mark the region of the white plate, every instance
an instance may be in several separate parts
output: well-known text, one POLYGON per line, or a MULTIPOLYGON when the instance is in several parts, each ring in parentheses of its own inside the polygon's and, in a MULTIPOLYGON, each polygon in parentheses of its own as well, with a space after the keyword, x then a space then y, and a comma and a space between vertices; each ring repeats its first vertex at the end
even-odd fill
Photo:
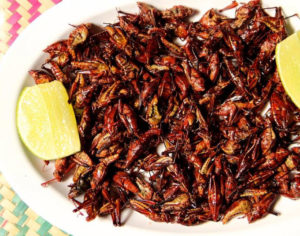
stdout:
MULTIPOLYGON (((275 235, 299 235, 300 229, 300 203, 291 200, 281 199, 274 209, 282 214, 278 217, 271 215, 253 224, 248 224, 245 219, 235 219, 225 226, 220 223, 205 223, 199 226, 189 227, 174 224, 156 223, 139 214, 128 211, 122 215, 123 220, 127 218, 126 224, 122 227, 113 227, 110 219, 99 218, 89 223, 81 216, 72 212, 74 205, 67 198, 67 183, 56 183, 47 188, 41 187, 41 183, 51 178, 52 169, 48 167, 43 171, 43 162, 31 155, 23 146, 18 137, 15 125, 15 112, 18 95, 24 86, 32 83, 27 72, 33 68, 38 68, 45 58, 42 50, 51 43, 68 35, 72 28, 69 24, 78 24, 84 22, 92 22, 98 24, 115 21, 117 16, 116 9, 120 9, 132 12, 137 12, 135 1, 129 0, 107 0, 103 1, 97 0, 65 0, 45 13, 30 25, 19 37, 2 60, 0 67, 0 75, 1 81, 0 95, 1 113, 0 117, 1 137, 0 148, 1 146, 0 167, 2 172, 14 189, 29 206, 52 224, 74 235, 88 235, 114 233, 137 235, 171 235, 187 233, 201 235, 249 235, 271 233, 275 235)), ((176 4, 183 4, 200 10, 202 14, 211 7, 221 8, 228 4, 232 1, 216 0, 171 0, 157 1, 153 0, 148 2, 159 8, 168 8, 176 4)), ((300 13, 300 7, 297 1, 288 0, 284 1, 276 0, 265 0, 265 6, 282 6, 287 16, 297 12, 300 13)), ((300 21, 295 17, 289 21, 294 28, 300 30, 300 21)))

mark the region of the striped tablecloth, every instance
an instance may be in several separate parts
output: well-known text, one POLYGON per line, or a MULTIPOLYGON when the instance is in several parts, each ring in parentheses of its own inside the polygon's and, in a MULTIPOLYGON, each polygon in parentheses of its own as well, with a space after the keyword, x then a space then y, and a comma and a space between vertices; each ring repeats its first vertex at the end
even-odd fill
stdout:
MULTIPOLYGON (((68 235, 51 224, 31 210, 11 188, 1 173, 0 174, 0 236, 9 235, 20 235, 18 236, 27 235, 32 236, 37 235, 50 236, 48 235, 59 236, 68 235)), ((0 0, 0 59, 25 27, 34 20, 46 10, 62 0, 0 0)))

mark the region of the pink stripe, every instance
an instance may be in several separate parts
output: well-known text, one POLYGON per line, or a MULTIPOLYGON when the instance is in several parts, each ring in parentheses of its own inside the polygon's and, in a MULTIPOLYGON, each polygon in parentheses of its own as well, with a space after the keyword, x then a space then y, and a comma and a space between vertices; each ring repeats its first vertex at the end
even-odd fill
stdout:
POLYGON ((22 26, 18 23, 15 23, 9 31, 9 33, 13 35, 16 34, 17 34, 17 30, 22 26))
POLYGON ((60 0, 52 0, 53 3, 57 4, 62 1, 60 0))
POLYGON ((7 21, 9 24, 14 25, 21 17, 22 16, 18 13, 16 12, 12 15, 11 16, 7 21))
POLYGON ((40 3, 38 3, 34 5, 27 11, 31 14, 33 14, 37 11, 41 4, 40 3))
POLYGON ((34 6, 35 5, 39 3, 39 1, 37 0, 28 0, 31 4, 32 5, 34 6))
POLYGON ((8 221, 9 220, 5 220, 1 226, 2 229, 7 223, 8 221))
POLYGON ((8 9, 12 12, 15 12, 16 10, 20 5, 20 4, 14 1, 13 3, 12 1, 12 3, 8 9))
POLYGON ((14 34, 16 35, 12 35, 12 36, 8 42, 9 43, 7 43, 10 47, 14 41, 15 41, 18 36, 18 34, 14 34))
POLYGON ((36 4, 38 1, 39 0, 28 0, 32 5, 36 4))
POLYGON ((37 0, 27 0, 31 3, 32 7, 27 11, 31 14, 34 14, 40 6, 42 4, 37 0))
POLYGON ((15 40, 18 36, 17 30, 21 27, 21 25, 17 23, 13 25, 13 26, 9 31, 10 34, 12 35, 9 41, 8 40, 8 45, 11 45, 15 40))
POLYGON ((37 18, 40 14, 41 13, 37 11, 37 12, 34 13, 28 21, 31 23, 31 22, 37 18))

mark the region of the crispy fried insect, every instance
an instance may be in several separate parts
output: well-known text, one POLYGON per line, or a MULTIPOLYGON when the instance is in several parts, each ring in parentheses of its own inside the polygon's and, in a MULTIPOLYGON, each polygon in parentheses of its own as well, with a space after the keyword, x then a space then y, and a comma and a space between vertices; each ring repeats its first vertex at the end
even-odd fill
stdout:
POLYGON ((53 81, 54 79, 47 73, 43 71, 36 70, 33 70, 29 71, 30 76, 31 75, 37 85, 38 84, 47 83, 53 81))
POLYGON ((241 214, 246 214, 250 212, 251 210, 251 204, 248 200, 244 199, 239 199, 241 200, 238 200, 231 205, 226 212, 222 221, 224 225, 225 224, 229 221, 234 217, 241 214))
POLYGON ((194 14, 195 12, 195 10, 190 8, 184 7, 186 6, 178 5, 180 6, 175 6, 169 9, 162 11, 162 18, 169 19, 174 19, 174 18, 178 19, 182 19, 190 16, 194 14))
POLYGON ((276 45, 287 36, 284 16, 280 7, 275 8, 275 16, 270 16, 261 5, 260 0, 252 0, 240 5, 235 1, 220 10, 210 9, 196 22, 189 21, 189 17, 194 15, 196 10, 179 5, 164 10, 160 10, 146 3, 138 2, 139 13, 133 14, 119 11, 119 21, 101 28, 86 24, 77 25, 67 39, 52 44, 44 50, 49 57, 40 70, 29 71, 36 84, 46 83, 56 80, 62 81, 68 92, 70 104, 74 107, 81 141, 82 150, 74 155, 55 161, 54 179, 46 182, 61 181, 70 173, 74 173, 68 197, 77 205, 75 212, 84 209, 88 215, 87 220, 91 220, 98 216, 110 215, 115 226, 123 225, 121 214, 124 208, 130 208, 155 221, 194 225, 209 221, 221 221, 225 224, 238 214, 247 217, 250 224, 272 212, 272 208, 280 195, 295 199, 300 197, 300 146, 291 145, 300 140, 300 110, 296 108, 285 92, 280 79, 274 58, 276 45), (226 17, 222 12, 237 7, 233 18, 226 17), (82 202, 75 199, 84 194, 82 202))
POLYGON ((122 122, 125 126, 129 133, 131 133, 137 135, 138 133, 138 128, 136 116, 133 110, 128 104, 126 104, 121 102, 123 101, 119 100, 118 105, 118 110, 120 118, 122 122))

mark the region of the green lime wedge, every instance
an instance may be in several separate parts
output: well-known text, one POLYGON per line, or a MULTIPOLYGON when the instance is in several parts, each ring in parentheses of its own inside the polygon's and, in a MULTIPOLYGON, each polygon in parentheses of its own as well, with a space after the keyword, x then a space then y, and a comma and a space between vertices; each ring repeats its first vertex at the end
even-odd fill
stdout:
POLYGON ((276 62, 278 69, 279 74, 283 85, 287 93, 295 104, 296 106, 300 108, 300 31, 293 34, 278 44, 276 48, 276 62))
POLYGON ((73 107, 68 102, 68 95, 66 90, 62 83, 58 81, 53 81, 53 82, 41 84, 25 88, 20 95, 18 102, 16 115, 17 121, 17 128, 22 141, 29 150, 38 157, 44 160, 51 160, 65 157, 80 151, 81 146, 75 117, 73 107))

